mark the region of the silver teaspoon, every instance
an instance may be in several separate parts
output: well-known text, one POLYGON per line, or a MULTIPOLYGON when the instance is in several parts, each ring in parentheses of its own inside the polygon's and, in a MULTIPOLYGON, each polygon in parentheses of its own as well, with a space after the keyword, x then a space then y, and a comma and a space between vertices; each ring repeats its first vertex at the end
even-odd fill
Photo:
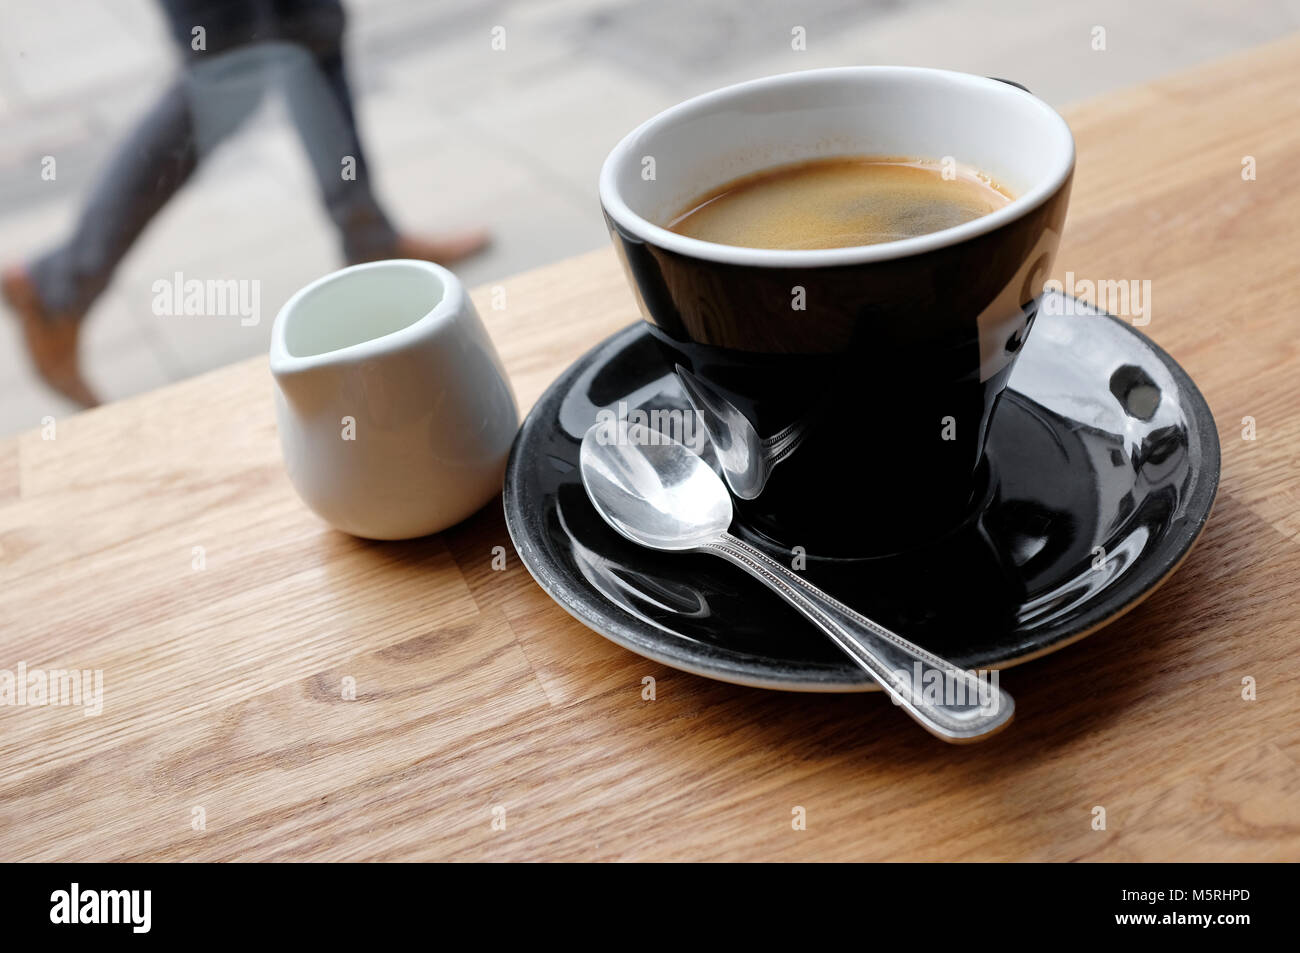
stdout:
POLYGON ((642 425, 606 418, 589 429, 581 442, 580 477, 596 510, 611 527, 634 543, 657 550, 708 552, 728 560, 764 583, 809 619, 884 688, 921 725, 944 741, 960 743, 984 739, 1010 721, 1015 707, 1011 697, 997 687, 914 644, 847 607, 755 547, 729 534, 734 509, 726 485, 701 458, 681 443, 642 425))

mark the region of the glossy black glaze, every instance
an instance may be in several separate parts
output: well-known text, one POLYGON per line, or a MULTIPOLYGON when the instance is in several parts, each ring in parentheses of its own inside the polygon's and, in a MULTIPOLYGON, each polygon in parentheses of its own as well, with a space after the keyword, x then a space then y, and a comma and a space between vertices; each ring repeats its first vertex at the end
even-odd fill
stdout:
MULTIPOLYGON (((991 427, 974 515, 939 541, 899 554, 858 558, 830 557, 808 546, 806 575, 844 602, 966 667, 998 667, 1057 648, 1121 613, 1161 582, 1189 549, 1207 519, 1218 484, 1219 448, 1211 412, 1188 377, 1164 352, 1121 321, 1102 315, 1060 316, 1060 296, 1048 299, 991 427)), ((646 326, 641 323, 619 333, 578 361, 542 397, 521 428, 506 474, 505 511, 512 538, 529 570, 548 593, 579 619, 619 644, 673 666, 729 681, 792 690, 866 690, 874 686, 802 618, 742 572, 708 555, 657 553, 634 546, 607 527, 589 504, 576 470, 580 438, 600 410, 625 401, 632 408, 685 410, 689 406, 646 326)), ((732 528, 789 565, 794 556, 742 516, 732 528)), ((864 457, 862 465, 899 468, 904 462, 887 445, 864 457)))
POLYGON ((708 381, 749 418, 762 438, 795 424, 806 432, 800 447, 775 472, 760 498, 744 504, 746 519, 783 543, 842 553, 860 552, 866 533, 883 553, 929 540, 953 527, 971 510, 974 481, 992 413, 1030 327, 1063 230, 1071 183, 1070 176, 1042 204, 992 232, 924 253, 852 265, 789 268, 728 264, 680 255, 629 234, 607 217, 607 225, 667 364, 679 364, 708 381), (873 466, 870 459, 882 448, 907 466, 873 466), (802 310, 791 307, 800 288, 802 310))

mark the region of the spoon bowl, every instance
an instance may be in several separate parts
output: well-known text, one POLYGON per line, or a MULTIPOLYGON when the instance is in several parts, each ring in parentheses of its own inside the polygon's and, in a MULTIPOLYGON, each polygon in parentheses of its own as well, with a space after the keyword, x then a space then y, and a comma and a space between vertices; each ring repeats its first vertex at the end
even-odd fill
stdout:
POLYGON ((580 476, 593 505, 609 525, 633 542, 649 548, 672 551, 691 550, 725 532, 733 520, 733 506, 725 484, 702 459, 681 444, 639 423, 622 423, 612 419, 598 422, 585 434, 580 451, 580 476))

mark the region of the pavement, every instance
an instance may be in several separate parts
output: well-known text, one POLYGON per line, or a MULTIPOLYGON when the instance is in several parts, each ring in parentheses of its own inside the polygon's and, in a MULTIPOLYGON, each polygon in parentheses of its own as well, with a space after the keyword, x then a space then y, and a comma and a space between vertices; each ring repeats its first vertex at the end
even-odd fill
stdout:
MULTIPOLYGON (((595 190, 598 168, 611 146, 639 122, 685 97, 743 79, 821 66, 887 63, 937 66, 1015 79, 1058 107, 1174 72, 1300 29, 1300 0, 1087 0, 916 0, 826 0, 818 2, 663 0, 344 0, 351 16, 346 48, 361 127, 377 190, 390 214, 405 230, 428 233, 486 224, 496 236, 490 251, 454 269, 469 286, 504 281, 514 273, 599 247, 607 242, 595 190), (792 48, 801 27, 806 49, 792 48)), ((83 347, 88 378, 106 399, 121 399, 267 350, 273 314, 296 288, 342 264, 336 238, 284 103, 273 96, 236 134, 207 155, 197 175, 148 227, 87 319, 83 347), (155 314, 153 284, 178 272, 189 278, 259 281, 261 319, 155 314)), ((6 0, 0 8, 0 264, 23 260, 63 238, 114 145, 179 69, 161 14, 150 0, 6 0), (41 175, 46 156, 56 159, 54 180, 41 175)), ((40 384, 27 365, 15 323, 0 315, 0 435, 20 432, 75 409, 40 384)))

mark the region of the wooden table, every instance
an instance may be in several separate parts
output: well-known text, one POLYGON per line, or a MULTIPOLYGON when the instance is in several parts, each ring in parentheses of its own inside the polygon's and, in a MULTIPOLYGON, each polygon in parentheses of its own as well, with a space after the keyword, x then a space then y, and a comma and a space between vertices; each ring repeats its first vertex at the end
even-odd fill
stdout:
MULTIPOLYGON (((1019 708, 1013 727, 982 746, 949 748, 908 723, 880 696, 800 696, 740 688, 673 671, 619 649, 574 621, 540 591, 513 553, 498 504, 444 535, 399 545, 362 542, 327 529, 294 496, 280 462, 266 361, 260 358, 59 422, 54 441, 35 431, 0 444, 0 667, 102 669, 105 706, 97 718, 71 707, 0 708, 0 859, 241 859, 1300 859, 1300 318, 1300 121, 1300 40, 1295 38, 1069 111, 1080 149, 1072 210, 1057 273, 1092 278, 1153 280, 1150 334, 1197 379, 1219 422, 1224 464, 1217 507, 1201 541, 1176 576, 1136 610, 1083 642, 1004 676, 1019 708), (656 700, 642 700, 643 677, 657 679, 656 700), (793 808, 806 809, 807 830, 792 830, 793 808), (505 571, 492 569, 494 546, 507 550, 505 571), (1242 180, 1246 155, 1256 158, 1257 179, 1242 180), (1094 806, 1106 808, 1106 829, 1094 830, 1094 806), (1244 417, 1255 419, 1256 439, 1242 439, 1244 417), (1256 700, 1242 699, 1244 678, 1255 679, 1256 700)), ((575 356, 637 315, 612 253, 604 250, 505 281, 507 309, 493 311, 489 288, 476 295, 526 409, 575 356)))

